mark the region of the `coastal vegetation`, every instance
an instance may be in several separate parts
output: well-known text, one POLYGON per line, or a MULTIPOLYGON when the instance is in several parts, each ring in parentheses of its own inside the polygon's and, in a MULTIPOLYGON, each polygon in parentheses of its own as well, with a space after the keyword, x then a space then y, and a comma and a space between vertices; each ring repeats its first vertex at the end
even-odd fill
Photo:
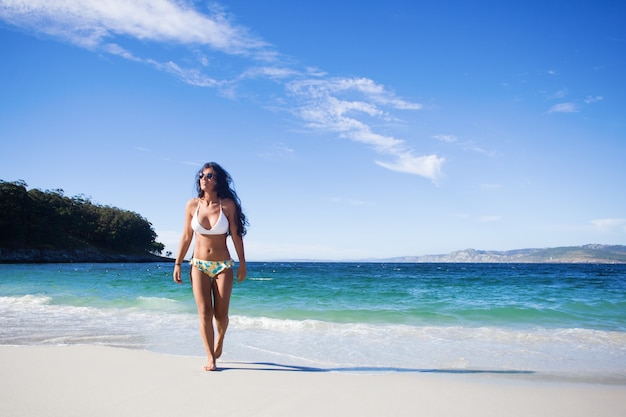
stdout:
POLYGON ((164 249, 164 245, 156 241, 157 236, 150 222, 137 213, 114 207, 94 204, 85 196, 66 197, 62 189, 51 190, 27 189, 27 184, 23 181, 7 182, 0 179, 0 247, 4 252, 25 250, 82 251, 88 250, 92 253, 147 255, 158 256, 164 249))

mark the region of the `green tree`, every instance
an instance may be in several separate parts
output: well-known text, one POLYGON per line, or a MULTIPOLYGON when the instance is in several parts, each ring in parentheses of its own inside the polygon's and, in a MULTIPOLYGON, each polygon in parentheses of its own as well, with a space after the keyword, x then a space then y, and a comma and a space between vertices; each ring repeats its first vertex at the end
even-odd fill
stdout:
POLYGON ((150 222, 137 213, 113 207, 96 205, 83 196, 71 198, 65 196, 62 189, 43 191, 36 189, 27 191, 25 181, 7 182, 0 180, 0 247, 41 249, 46 248, 69 249, 92 246, 120 253, 124 252, 161 254, 165 246, 156 241, 157 236, 150 222))
POLYGON ((29 222, 27 215, 30 211, 29 202, 30 202, 26 188, 27 184, 22 180, 11 182, 7 182, 0 180, 0 243, 4 246, 10 247, 23 245, 27 239, 27 226, 29 222))

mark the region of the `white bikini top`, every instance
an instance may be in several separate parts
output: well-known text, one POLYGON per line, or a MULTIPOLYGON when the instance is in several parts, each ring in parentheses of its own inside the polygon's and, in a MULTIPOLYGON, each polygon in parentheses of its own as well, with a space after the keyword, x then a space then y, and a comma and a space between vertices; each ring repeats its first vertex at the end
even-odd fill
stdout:
POLYGON ((200 234, 207 235, 214 235, 227 234, 229 230, 229 223, 228 219, 224 214, 222 209, 221 200, 220 201, 220 214, 217 221, 211 229, 206 229, 199 223, 198 218, 198 214, 200 205, 199 203, 191 222, 191 226, 194 231, 200 234))

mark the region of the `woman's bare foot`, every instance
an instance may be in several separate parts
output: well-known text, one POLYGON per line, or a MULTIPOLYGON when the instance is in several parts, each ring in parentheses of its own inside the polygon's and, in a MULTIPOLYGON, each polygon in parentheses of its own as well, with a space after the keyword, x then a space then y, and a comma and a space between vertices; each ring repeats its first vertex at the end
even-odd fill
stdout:
POLYGON ((217 369, 215 363, 210 363, 206 365, 205 364, 204 369, 206 371, 215 371, 217 369))

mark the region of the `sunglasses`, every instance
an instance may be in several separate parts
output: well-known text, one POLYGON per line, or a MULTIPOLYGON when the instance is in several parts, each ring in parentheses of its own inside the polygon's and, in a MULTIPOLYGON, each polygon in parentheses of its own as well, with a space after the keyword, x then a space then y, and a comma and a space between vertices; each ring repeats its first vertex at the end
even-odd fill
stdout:
POLYGON ((212 179, 214 175, 214 174, 209 172, 205 174, 201 173, 198 174, 198 179, 201 180, 204 178, 206 178, 208 180, 212 179))

